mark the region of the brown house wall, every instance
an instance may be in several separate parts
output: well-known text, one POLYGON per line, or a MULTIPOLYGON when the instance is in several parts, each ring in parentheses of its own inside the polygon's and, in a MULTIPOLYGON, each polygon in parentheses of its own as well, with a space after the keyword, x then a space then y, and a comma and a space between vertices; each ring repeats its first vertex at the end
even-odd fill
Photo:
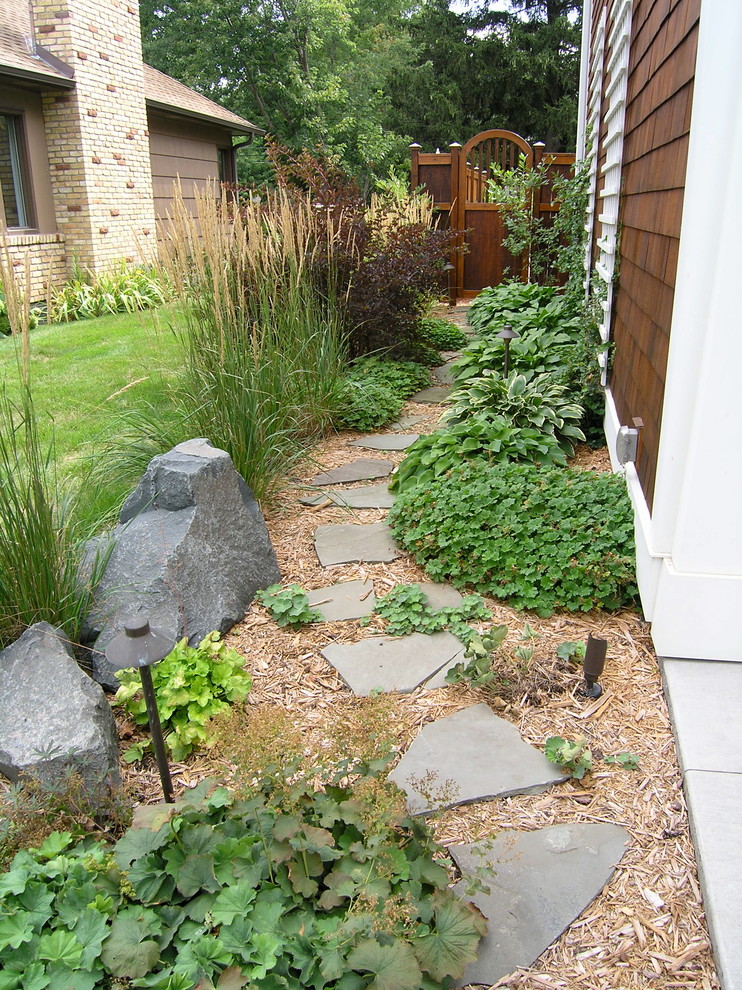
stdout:
POLYGON ((205 191, 211 182, 219 181, 219 163, 218 148, 231 146, 231 138, 219 129, 196 123, 182 124, 150 111, 149 119, 150 153, 155 211, 158 222, 165 220, 172 211, 174 188, 179 178, 185 205, 195 213, 196 209, 196 190, 205 191))
POLYGON ((615 347, 610 385, 620 421, 630 426, 636 417, 643 421, 637 466, 647 504, 652 507, 680 233, 696 53, 700 0, 636 0, 633 12, 622 175, 620 265, 614 300, 612 331, 615 347))

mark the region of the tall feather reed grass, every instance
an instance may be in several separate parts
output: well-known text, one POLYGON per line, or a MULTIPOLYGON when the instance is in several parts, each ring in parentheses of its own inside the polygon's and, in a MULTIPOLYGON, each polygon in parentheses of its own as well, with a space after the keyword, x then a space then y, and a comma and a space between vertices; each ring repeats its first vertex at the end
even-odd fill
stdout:
POLYGON ((16 277, 6 244, 0 242, 0 281, 5 293, 12 333, 17 339, 18 371, 21 383, 20 397, 14 402, 7 395, 4 384, 0 390, 0 647, 9 644, 30 625, 43 620, 62 628, 72 642, 76 642, 82 622, 89 609, 92 590, 106 562, 106 550, 96 553, 84 568, 86 538, 92 535, 77 510, 77 502, 71 490, 64 487, 56 472, 53 440, 49 444, 41 438, 31 385, 28 317, 30 310, 29 266, 26 261, 24 281, 16 277))
POLYGON ((168 240, 161 250, 161 264, 169 281, 175 288, 186 319, 184 337, 186 364, 183 388, 192 426, 231 455, 236 467, 260 501, 270 497, 282 478, 311 442, 330 427, 339 395, 345 355, 337 298, 332 285, 332 262, 325 292, 318 289, 312 263, 320 253, 327 273, 327 258, 331 259, 340 221, 318 223, 317 210, 308 197, 291 196, 283 189, 259 199, 253 197, 238 206, 225 191, 220 197, 212 191, 198 197, 198 217, 191 215, 177 190, 168 240))

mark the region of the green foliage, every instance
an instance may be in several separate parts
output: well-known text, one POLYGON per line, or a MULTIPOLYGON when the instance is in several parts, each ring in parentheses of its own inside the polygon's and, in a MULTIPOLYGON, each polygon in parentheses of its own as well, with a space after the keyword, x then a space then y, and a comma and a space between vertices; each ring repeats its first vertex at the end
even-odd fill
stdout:
POLYGON ((472 687, 487 688, 499 682, 499 676, 493 667, 493 656, 499 650, 507 635, 508 629, 507 625, 499 625, 491 628, 484 634, 472 636, 465 652, 465 658, 469 663, 460 662, 450 669, 446 676, 446 681, 453 684, 461 682, 469 683, 472 687))
POLYGON ((585 437, 578 424, 583 414, 582 408, 569 400, 566 387, 557 383, 547 375, 538 375, 529 381, 523 376, 513 371, 506 381, 491 372, 484 372, 481 376, 455 389, 449 397, 453 407, 442 416, 442 422, 449 424, 463 424, 472 416, 488 419, 502 416, 514 426, 532 428, 554 437, 562 451, 569 457, 573 454, 575 441, 584 441, 585 437))
POLYGON ((316 621, 322 621, 322 615, 316 610, 310 608, 306 594, 298 584, 290 584, 283 587, 279 584, 274 584, 263 590, 257 590, 256 595, 257 600, 266 607, 277 624, 282 627, 287 626, 294 628, 316 621))
POLYGON ((465 332, 452 322, 438 317, 425 317, 418 322, 416 329, 416 335, 422 342, 439 351, 451 351, 460 349, 468 343, 468 338, 465 332))
POLYGON ((133 312, 162 305, 170 295, 166 285, 150 270, 143 267, 132 267, 122 264, 105 272, 96 274, 79 269, 71 280, 53 295, 48 316, 49 322, 66 322, 122 312, 133 312))
MULTIPOLYGON (((5 293, 0 285, 0 335, 8 335, 12 332, 5 293)), ((28 330, 33 330, 37 328, 41 322, 42 312, 39 307, 29 308, 28 313, 28 330)))
POLYGON ((525 253, 530 282, 548 274, 550 258, 551 229, 545 225, 542 218, 533 214, 534 193, 545 184, 548 174, 548 167, 545 161, 533 166, 526 165, 526 156, 522 152, 515 167, 507 168, 495 163, 490 167, 490 177, 487 182, 488 199, 498 205, 507 232, 502 242, 505 248, 517 258, 525 253))
POLYGON ((464 462, 475 462, 481 468, 498 463, 522 461, 546 465, 566 465, 566 456, 554 435, 534 428, 515 426, 503 416, 472 416, 464 422, 442 428, 426 436, 422 436, 409 447, 406 456, 393 476, 389 486, 391 490, 398 493, 425 487, 447 476, 464 462))
POLYGON ((0 394, 0 646, 6 645, 18 637, 24 629, 42 620, 62 628, 72 643, 77 642, 81 625, 90 608, 92 592, 105 566, 110 547, 102 545, 89 561, 85 562, 85 542, 92 534, 79 513, 76 492, 62 483, 57 474, 53 436, 49 444, 42 440, 31 389, 24 377, 19 404, 12 402, 3 388, 0 394))
MULTIPOLYGON (((424 591, 418 584, 396 585, 387 595, 377 600, 375 612, 385 620, 385 632, 393 636, 403 636, 414 632, 430 634, 448 629, 465 643, 469 642, 474 633, 468 623, 474 620, 491 618, 481 595, 466 595, 459 606, 445 606, 435 610, 429 605, 424 591)), ((371 618, 366 618, 362 623, 367 625, 371 618)))
POLYGON ((508 322, 520 333, 520 326, 546 319, 542 312, 558 295, 555 287, 517 281, 508 281, 496 286, 483 289, 470 304, 468 312, 468 321, 479 334, 495 335, 508 322))
POLYGON ((634 573, 633 512, 621 477, 564 469, 542 469, 516 464, 475 464, 459 464, 449 472, 401 490, 388 517, 397 542, 437 581, 447 580, 458 586, 468 585, 507 601, 513 607, 533 610, 544 616, 557 608, 573 611, 597 608, 615 609, 634 603, 637 593, 634 573))
POLYGON ((413 362, 403 362, 377 356, 360 357, 354 361, 342 383, 334 420, 337 426, 364 432, 381 427, 394 420, 399 414, 407 398, 430 384, 430 376, 426 369, 413 362))
MULTIPOLYGON (((243 668, 243 661, 237 651, 228 647, 216 631, 203 639, 197 647, 189 647, 186 639, 181 640, 167 657, 152 668, 152 678, 167 748, 174 760, 181 761, 209 738, 205 726, 213 717, 227 709, 228 704, 247 698, 252 682, 250 676, 243 668)), ((136 669, 118 674, 121 685, 115 698, 141 726, 147 723, 146 705, 142 692, 140 675, 136 669)), ((131 747, 124 756, 128 763, 139 759, 151 743, 149 739, 131 747)))
POLYGON ((367 767, 357 767, 351 782, 347 761, 319 790, 310 779, 294 785, 290 795, 272 790, 269 780, 249 798, 238 800, 225 788, 204 782, 174 806, 143 809, 139 823, 113 846, 88 839, 73 845, 70 833, 53 833, 37 851, 17 853, 9 871, 1 876, 0 959, 3 990, 62 987, 89 990, 117 985, 164 990, 192 990, 197 986, 242 987, 310 986, 319 990, 369 986, 383 988, 446 987, 473 961, 485 924, 479 912, 452 893, 447 872, 433 857, 437 849, 424 822, 407 817, 368 815, 377 783, 367 767))
POLYGON ((584 641, 564 641, 556 648, 556 656, 567 661, 581 662, 584 658, 586 650, 586 645, 584 641))
POLYGON ((548 760, 555 764, 576 779, 582 779, 585 773, 593 769, 593 758, 584 736, 580 736, 574 741, 558 736, 553 736, 546 739, 544 752, 548 760))
POLYGON ((608 755, 603 757, 603 761, 607 764, 618 765, 628 770, 635 770, 639 768, 639 757, 633 753, 627 752, 614 755, 608 755))

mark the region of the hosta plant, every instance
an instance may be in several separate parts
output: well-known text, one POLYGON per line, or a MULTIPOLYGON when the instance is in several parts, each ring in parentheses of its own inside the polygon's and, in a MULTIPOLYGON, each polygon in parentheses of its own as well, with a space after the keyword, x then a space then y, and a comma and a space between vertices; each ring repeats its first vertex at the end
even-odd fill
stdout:
POLYGON ((486 418, 501 416, 517 427, 530 427, 554 436, 566 456, 572 456, 575 442, 585 440, 584 434, 578 425, 583 415, 583 408, 570 400, 565 386, 557 383, 548 375, 538 375, 528 381, 525 376, 513 371, 505 381, 492 371, 485 371, 481 376, 454 390, 450 398, 452 406, 442 417, 443 423, 456 424, 465 422, 473 415, 486 418))
POLYGON ((319 990, 445 988, 461 977, 487 927, 480 912, 451 891, 448 876, 424 821, 377 810, 378 780, 360 767, 348 783, 348 766, 318 789, 313 781, 297 786, 284 806, 265 788, 244 800, 206 780, 175 805, 144 808, 137 824, 113 846, 88 839, 72 845, 70 833, 53 833, 38 850, 18 852, 8 872, 0 876, 0 986, 5 990, 90 990, 119 987, 173 990, 310 987, 319 990))
MULTIPOLYGON (((167 657, 152 668, 152 678, 167 748, 174 760, 180 761, 207 741, 206 724, 215 716, 226 710, 229 704, 246 698, 251 688, 252 678, 243 668, 243 658, 225 643, 218 632, 212 632, 196 647, 189 647, 186 639, 181 640, 167 657)), ((138 670, 122 671, 118 676, 121 684, 116 696, 117 702, 123 705, 138 725, 148 724, 147 712, 138 670)), ((147 739, 131 746, 124 756, 128 763, 140 759, 151 742, 147 739)))

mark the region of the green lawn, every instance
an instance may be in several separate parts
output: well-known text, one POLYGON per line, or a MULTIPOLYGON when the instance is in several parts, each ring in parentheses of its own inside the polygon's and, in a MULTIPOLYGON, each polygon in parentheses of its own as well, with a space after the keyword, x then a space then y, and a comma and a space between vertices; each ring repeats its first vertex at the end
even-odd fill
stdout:
MULTIPOLYGON (((32 394, 44 437, 54 434, 58 464, 70 464, 86 454, 94 453, 96 445, 115 425, 117 415, 127 408, 148 403, 159 407, 167 402, 165 387, 176 379, 181 362, 181 350, 171 327, 180 316, 171 306, 160 310, 118 315, 40 327, 30 334, 32 394)), ((18 394, 19 378, 16 339, 0 336, 0 378, 12 398, 18 394)))

